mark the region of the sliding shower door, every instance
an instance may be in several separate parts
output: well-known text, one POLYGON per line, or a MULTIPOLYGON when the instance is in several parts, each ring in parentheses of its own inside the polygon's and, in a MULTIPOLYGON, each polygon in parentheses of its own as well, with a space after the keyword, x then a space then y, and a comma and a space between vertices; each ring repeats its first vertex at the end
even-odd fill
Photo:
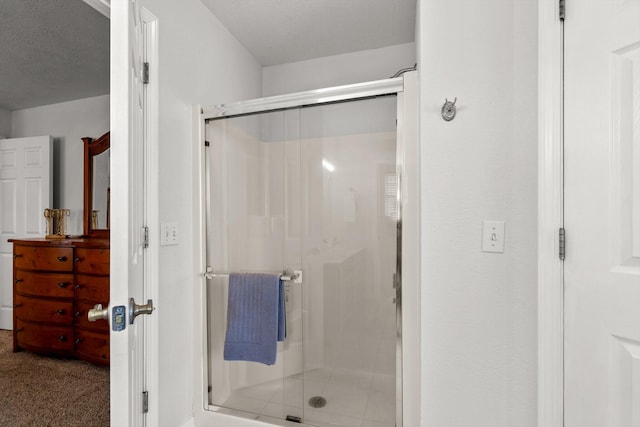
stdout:
POLYGON ((285 281, 286 300, 287 336, 283 342, 278 342, 275 364, 269 365, 248 361, 228 361, 223 358, 226 332, 228 305, 229 273, 283 273, 289 270, 300 270, 300 240, 288 237, 290 214, 286 206, 299 198, 299 194, 289 194, 291 184, 287 182, 287 158, 299 159, 299 146, 296 129, 292 134, 288 134, 285 120, 290 112, 277 112, 215 121, 207 126, 208 147, 206 151, 208 196, 207 205, 207 264, 215 274, 207 283, 208 307, 210 404, 242 412, 249 417, 262 416, 277 419, 302 419, 302 382, 292 380, 293 376, 302 372, 302 353, 301 288, 285 281))
POLYGON ((285 420, 320 426, 396 426, 396 409, 398 329, 394 282, 397 261, 398 187, 396 171, 396 96, 385 97, 214 120, 207 125, 207 232, 207 263, 214 274, 207 282, 209 403, 218 410, 275 423, 285 420), (228 272, 301 273, 297 280, 284 281, 287 338, 278 345, 275 365, 268 366, 256 362, 223 360, 228 304, 228 272))

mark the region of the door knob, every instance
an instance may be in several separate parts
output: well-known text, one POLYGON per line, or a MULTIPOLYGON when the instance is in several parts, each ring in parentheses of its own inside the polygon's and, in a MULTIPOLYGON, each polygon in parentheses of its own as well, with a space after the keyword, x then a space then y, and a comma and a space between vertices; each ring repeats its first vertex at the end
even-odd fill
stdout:
POLYGON ((129 311, 129 323, 133 325, 135 318, 139 315, 143 314, 150 315, 156 309, 153 307, 153 303, 151 299, 147 300, 147 304, 141 305, 137 305, 132 297, 130 298, 129 311))
POLYGON ((94 322, 98 320, 108 320, 109 316, 109 309, 107 308, 103 309, 101 304, 96 304, 93 309, 88 310, 88 321, 90 322, 94 322))

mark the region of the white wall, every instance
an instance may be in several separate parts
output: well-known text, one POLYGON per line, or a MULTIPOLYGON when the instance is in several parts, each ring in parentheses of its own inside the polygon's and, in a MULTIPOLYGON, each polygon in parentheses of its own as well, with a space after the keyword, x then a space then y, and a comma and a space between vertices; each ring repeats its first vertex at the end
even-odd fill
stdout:
POLYGON ((193 396, 193 289, 193 237, 192 232, 193 212, 192 151, 193 137, 192 106, 200 103, 206 105, 259 97, 261 93, 261 66, 221 24, 199 0, 145 0, 141 3, 158 18, 159 64, 159 133, 159 221, 178 223, 179 244, 175 246, 162 246, 159 255, 159 291, 156 316, 160 333, 157 353, 159 357, 159 418, 161 426, 182 426, 193 417, 192 401, 201 397, 193 396))
POLYGON ((268 96, 355 83, 385 79, 393 75, 400 69, 411 67, 416 63, 416 51, 414 43, 405 44, 326 57, 279 65, 263 67, 263 96, 268 96))
POLYGON ((47 135, 52 135, 54 143, 53 147, 54 169, 53 185, 54 191, 53 207, 66 208, 71 210, 67 229, 69 234, 83 234, 83 217, 84 147, 82 137, 98 138, 109 130, 110 117, 109 112, 109 94, 78 100, 14 111, 11 113, 12 137, 25 137, 47 135))
POLYGON ((536 324, 537 98, 537 2, 533 0, 421 0, 419 8, 419 70, 421 90, 421 114, 422 276, 422 426, 536 426, 536 324), (502 220, 506 222, 506 241, 504 254, 480 252, 482 220, 502 220), (443 100, 457 97, 458 117, 447 123, 439 116, 443 100))
POLYGON ((0 138, 6 138, 10 137, 11 133, 11 111, 0 108, 0 138))

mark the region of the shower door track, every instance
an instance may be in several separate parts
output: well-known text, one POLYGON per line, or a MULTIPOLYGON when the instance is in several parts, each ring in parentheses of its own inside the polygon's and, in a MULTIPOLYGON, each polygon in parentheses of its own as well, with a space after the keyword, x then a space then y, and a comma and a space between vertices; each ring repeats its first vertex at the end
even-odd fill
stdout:
POLYGON ((284 110, 317 105, 352 101, 356 100, 388 95, 394 95, 403 91, 404 83, 403 77, 388 79, 319 89, 255 99, 203 108, 202 117, 206 123, 213 120, 284 110))
MULTIPOLYGON (((321 105, 347 102, 379 97, 400 95, 404 92, 405 78, 416 73, 412 72, 403 76, 368 82, 325 88, 249 100, 212 106, 202 106, 200 110, 200 119, 205 125, 211 121, 243 116, 321 105)), ((403 156, 398 156, 396 165, 398 178, 398 190, 397 205, 398 211, 397 234, 396 271, 393 278, 393 286, 397 292, 394 301, 396 305, 396 324, 397 328, 396 353, 396 414, 395 427, 403 427, 403 340, 402 309, 402 232, 403 222, 402 199, 402 185, 404 164, 403 156)), ((211 411, 247 419, 255 419, 256 414, 240 410, 223 407, 206 403, 205 408, 211 411)), ((402 121, 398 115, 396 134, 398 138, 403 134, 402 121)), ((404 144, 398 140, 398 150, 405 150, 404 144)), ((398 109, 402 109, 400 99, 398 99, 398 109)), ((306 426, 312 426, 303 422, 299 425, 306 426)), ((277 423, 285 420, 272 419, 277 423)), ((205 209, 209 210, 209 200, 205 209)), ((205 174, 209 173, 207 164, 205 174)), ((410 77, 415 80, 415 75, 410 77)))

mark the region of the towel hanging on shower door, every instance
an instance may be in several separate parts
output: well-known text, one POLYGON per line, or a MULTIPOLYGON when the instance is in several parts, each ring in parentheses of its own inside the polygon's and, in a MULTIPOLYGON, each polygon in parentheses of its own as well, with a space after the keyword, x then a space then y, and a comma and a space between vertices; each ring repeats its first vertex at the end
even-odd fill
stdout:
POLYGON ((279 275, 269 274, 230 274, 227 314, 227 329, 224 348, 224 360, 235 361, 252 361, 270 365, 275 364, 277 349, 277 341, 283 341, 286 337, 286 314, 284 304, 284 293, 283 284, 279 275))

